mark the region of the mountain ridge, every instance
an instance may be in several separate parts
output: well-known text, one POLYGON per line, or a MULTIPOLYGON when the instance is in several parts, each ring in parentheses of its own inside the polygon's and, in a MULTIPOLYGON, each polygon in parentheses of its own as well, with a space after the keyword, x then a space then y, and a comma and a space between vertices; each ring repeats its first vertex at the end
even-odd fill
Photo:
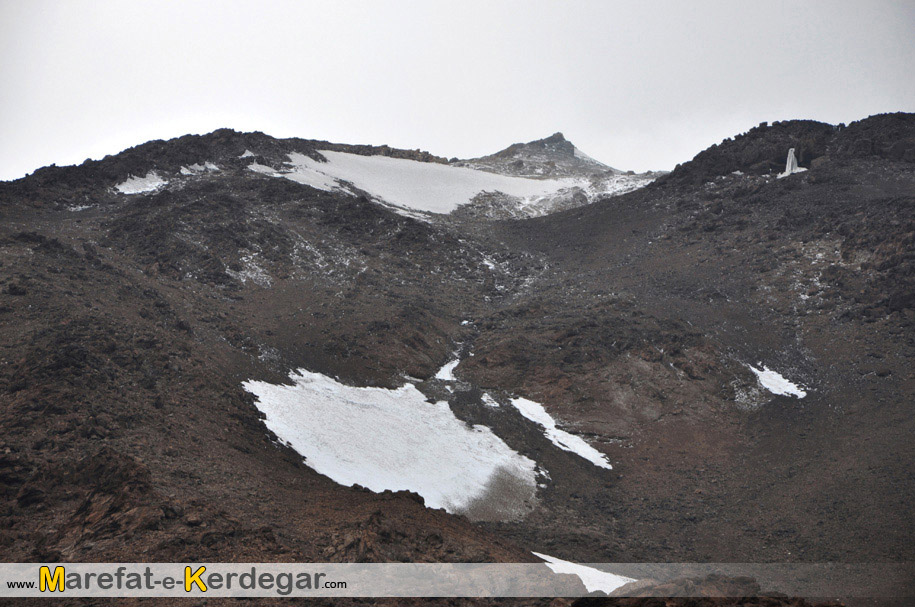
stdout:
POLYGON ((519 175, 512 164, 482 167, 452 162, 420 150, 404 150, 381 146, 339 144, 298 138, 276 139, 259 132, 241 133, 225 128, 206 135, 190 135, 166 141, 151 141, 97 161, 89 160, 78 166, 41 168, 27 178, 3 183, 2 187, 25 196, 30 189, 49 188, 59 190, 58 203, 74 208, 103 203, 103 182, 125 194, 137 194, 152 188, 167 187, 170 180, 180 184, 205 172, 214 177, 220 169, 237 173, 249 170, 273 177, 284 177, 326 189, 337 189, 354 194, 358 192, 407 212, 448 213, 463 205, 462 214, 492 218, 515 218, 545 214, 590 203, 602 196, 618 194, 642 187, 657 177, 654 173, 639 176, 618 174, 593 160, 580 157, 570 142, 554 137, 534 143, 549 146, 547 156, 529 157, 528 162, 544 168, 537 176, 519 175), (421 164, 402 163, 410 159, 421 164), (558 166, 553 158, 562 160, 558 166))

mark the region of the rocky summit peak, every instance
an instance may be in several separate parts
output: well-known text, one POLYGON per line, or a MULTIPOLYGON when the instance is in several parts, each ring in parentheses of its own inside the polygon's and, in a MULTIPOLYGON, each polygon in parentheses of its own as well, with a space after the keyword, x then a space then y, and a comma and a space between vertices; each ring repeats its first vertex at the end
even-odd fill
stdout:
POLYGON ((556 132, 548 137, 523 143, 515 143, 500 151, 488 156, 457 162, 461 165, 502 173, 524 176, 549 177, 568 176, 584 176, 617 171, 583 153, 560 132, 556 132))
POLYGON ((563 153, 567 155, 572 155, 576 147, 568 140, 567 140, 562 132, 557 132, 547 137, 525 143, 516 143, 501 152, 513 151, 513 153, 526 148, 549 149, 559 153, 563 153))

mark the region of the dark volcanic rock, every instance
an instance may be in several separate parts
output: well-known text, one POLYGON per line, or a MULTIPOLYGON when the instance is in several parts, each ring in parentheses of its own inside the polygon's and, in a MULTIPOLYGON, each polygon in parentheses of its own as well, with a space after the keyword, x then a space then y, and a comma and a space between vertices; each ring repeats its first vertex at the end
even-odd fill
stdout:
POLYGON ((475 168, 505 174, 544 177, 552 177, 594 175, 620 173, 614 169, 581 153, 560 131, 549 137, 525 143, 517 143, 491 155, 473 159, 451 161, 453 165, 475 168))

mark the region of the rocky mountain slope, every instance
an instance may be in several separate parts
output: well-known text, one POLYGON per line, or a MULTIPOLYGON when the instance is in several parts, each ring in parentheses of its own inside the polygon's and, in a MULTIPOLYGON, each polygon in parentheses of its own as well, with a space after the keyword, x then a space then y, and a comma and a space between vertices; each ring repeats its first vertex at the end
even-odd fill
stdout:
MULTIPOLYGON (((0 494, 3 511, 0 552, 6 561, 85 560, 535 561, 531 550, 575 561, 912 561, 912 448, 915 341, 915 115, 877 115, 844 128, 798 120, 761 126, 712 148, 639 190, 528 220, 473 200, 445 214, 388 201, 380 167, 427 178, 429 169, 492 174, 420 153, 225 131, 151 143, 75 167, 49 167, 0 186, 0 494), (345 486, 308 465, 279 432, 320 432, 321 425, 267 429, 265 393, 250 392, 251 382, 288 387, 297 368, 319 375, 331 393, 367 387, 411 390, 432 402, 415 408, 417 429, 436 416, 461 436, 467 427, 530 467, 532 477, 493 474, 471 503, 428 509, 431 491, 421 475, 410 493, 345 486), (777 179, 790 146, 807 172, 777 179)), ((373 426, 354 417, 352 431, 372 439, 373 426)), ((316 401, 305 383, 300 409, 316 401)), ((436 444, 419 440, 416 455, 436 444)))

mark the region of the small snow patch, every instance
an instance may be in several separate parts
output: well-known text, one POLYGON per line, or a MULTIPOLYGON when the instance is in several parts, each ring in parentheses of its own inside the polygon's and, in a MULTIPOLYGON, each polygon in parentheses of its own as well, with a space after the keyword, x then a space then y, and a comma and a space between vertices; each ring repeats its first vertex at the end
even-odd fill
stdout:
POLYGON ((613 469, 605 456, 582 439, 558 428, 554 419, 549 415, 541 404, 524 398, 512 398, 511 403, 524 417, 542 426, 546 437, 555 445, 561 449, 575 454, 601 468, 613 469))
POLYGON ((594 568, 574 563, 544 554, 533 552, 533 554, 547 562, 547 566, 556 574, 569 574, 578 576, 589 593, 599 591, 608 594, 628 583, 636 581, 635 579, 617 575, 594 568))
POLYGON ((491 396, 487 393, 483 393, 481 399, 484 405, 491 408, 499 408, 500 404, 491 396))
POLYGON ((239 158, 243 158, 254 157, 255 155, 254 153, 247 149, 239 156, 239 158))
POLYGON ((167 181, 163 180, 155 171, 149 171, 145 177, 135 177, 131 175, 123 182, 115 186, 116 190, 123 194, 135 194, 155 191, 167 185, 167 181))
POLYGON ((761 368, 756 368, 751 365, 747 365, 750 370, 756 375, 759 382, 766 390, 776 395, 793 396, 800 399, 806 397, 806 392, 801 387, 787 379, 775 371, 767 368, 760 363, 761 368))
POLYGON ((590 200, 595 200, 601 197, 616 196, 624 194, 646 186, 655 180, 655 177, 650 175, 637 175, 615 174, 597 180, 585 188, 585 192, 590 200))
POLYGON ((200 174, 204 172, 213 171, 220 171, 219 167, 208 161, 203 164, 196 163, 189 166, 182 166, 180 169, 180 173, 187 176, 200 174))
POLYGON ((780 173, 777 175, 777 179, 781 179, 789 176, 795 174, 805 172, 808 170, 803 167, 796 167, 796 168, 789 173, 789 172, 780 173))

